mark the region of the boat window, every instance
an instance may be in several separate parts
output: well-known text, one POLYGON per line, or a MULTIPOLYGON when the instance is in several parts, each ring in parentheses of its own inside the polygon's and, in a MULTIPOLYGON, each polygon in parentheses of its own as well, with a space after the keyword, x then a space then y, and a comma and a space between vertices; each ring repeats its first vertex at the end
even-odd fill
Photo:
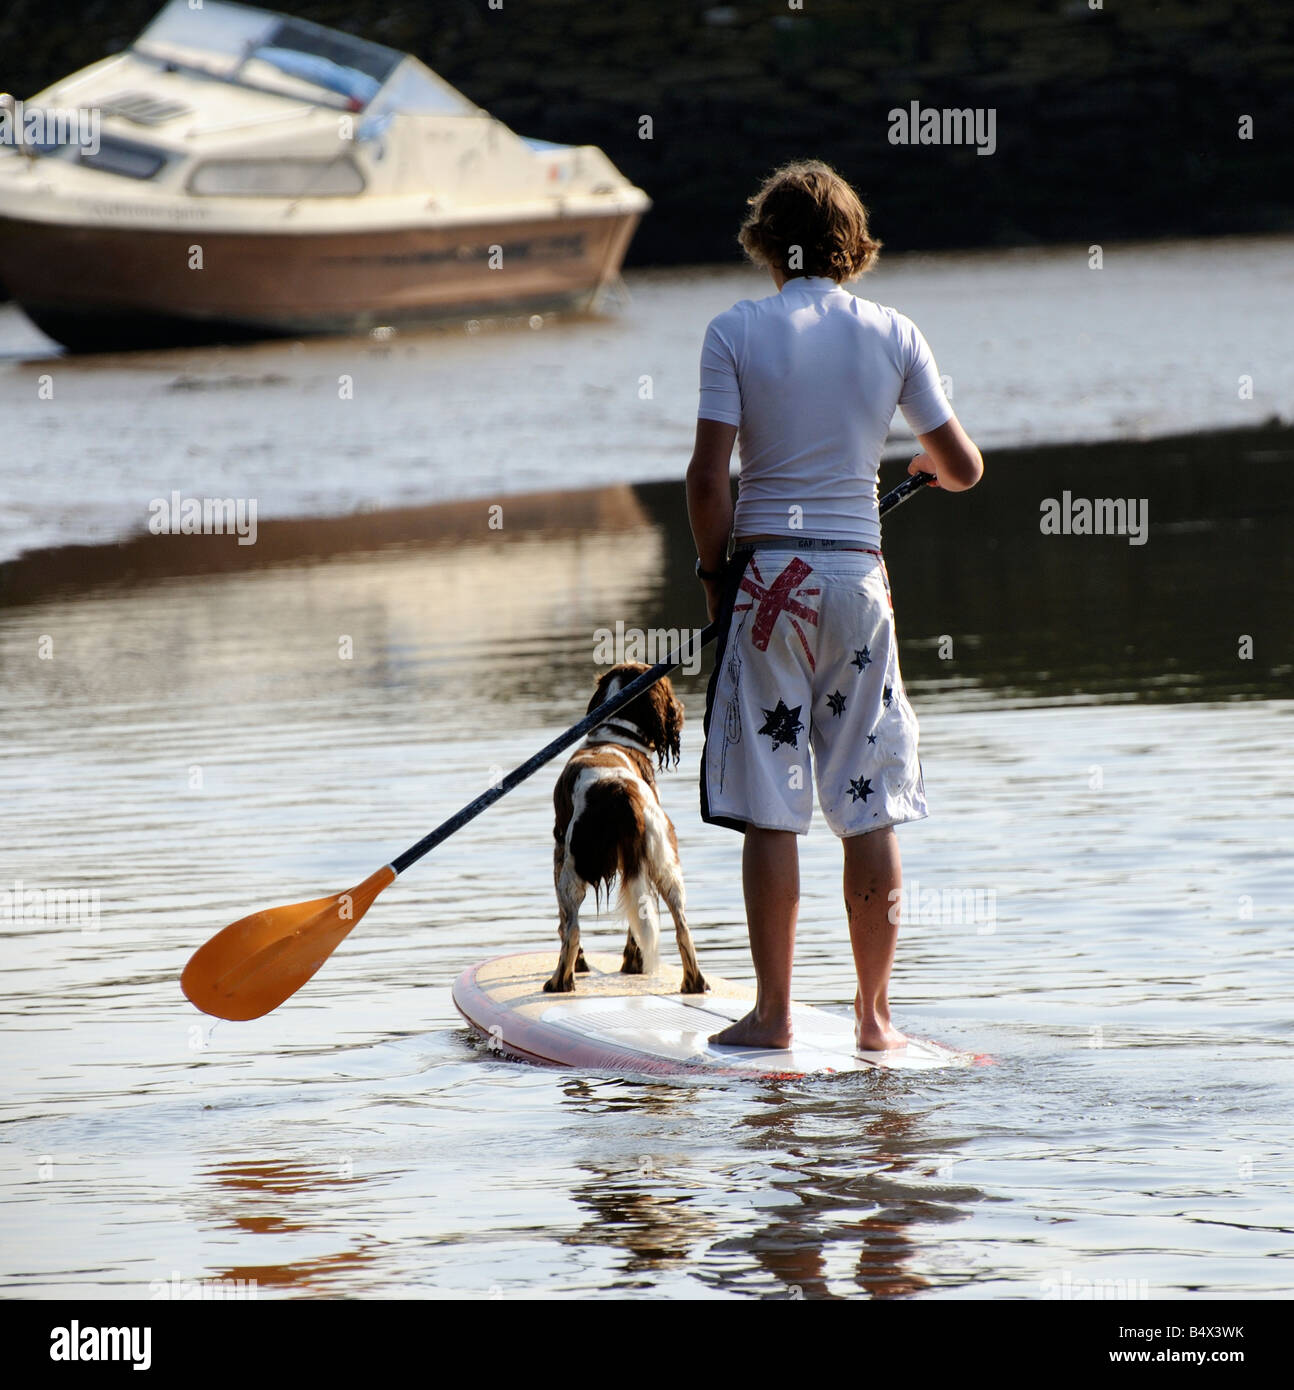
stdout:
POLYGON ((260 46, 253 51, 249 60, 257 60, 268 64, 279 72, 333 94, 343 96, 357 108, 365 107, 379 89, 379 83, 360 70, 335 63, 329 59, 288 48, 273 46, 260 46))
POLYGON ((405 57, 396 50, 309 22, 216 0, 192 8, 188 0, 173 0, 135 41, 134 50, 159 60, 194 67, 236 82, 245 63, 253 59, 335 95, 362 109, 405 57))
POLYGON ((368 111, 372 115, 393 111, 407 112, 413 114, 436 114, 469 115, 477 113, 479 109, 460 92, 414 58, 407 56, 389 78, 368 111))
POLYGON ((77 154, 79 164, 105 172, 135 179, 146 180, 154 178, 167 163, 167 154, 163 151, 110 136, 102 136, 98 150, 93 153, 83 148, 77 154))
POLYGON ((135 40, 134 49, 165 59, 198 65, 212 72, 229 76, 250 50, 267 38, 280 21, 280 17, 253 9, 212 0, 195 9, 185 0, 172 0, 135 40))
POLYGON ((384 46, 302 20, 283 19, 269 37, 265 46, 314 57, 332 66, 369 78, 374 93, 402 60, 403 55, 384 46))
POLYGON ((208 196, 266 196, 270 197, 335 196, 354 196, 364 191, 364 180, 357 166, 349 157, 326 159, 213 160, 205 162, 196 169, 189 183, 191 193, 208 196))

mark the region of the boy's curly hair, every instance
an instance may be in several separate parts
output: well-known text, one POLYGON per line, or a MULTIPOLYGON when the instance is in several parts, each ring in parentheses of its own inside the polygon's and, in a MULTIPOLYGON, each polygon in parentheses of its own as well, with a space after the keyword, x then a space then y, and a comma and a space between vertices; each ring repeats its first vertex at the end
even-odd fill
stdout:
POLYGON ((789 279, 798 275, 826 276, 840 283, 862 274, 875 263, 882 243, 868 234, 868 212, 853 188, 828 165, 816 159, 789 163, 775 170, 748 201, 750 210, 738 234, 739 242, 753 263, 781 270, 789 279))

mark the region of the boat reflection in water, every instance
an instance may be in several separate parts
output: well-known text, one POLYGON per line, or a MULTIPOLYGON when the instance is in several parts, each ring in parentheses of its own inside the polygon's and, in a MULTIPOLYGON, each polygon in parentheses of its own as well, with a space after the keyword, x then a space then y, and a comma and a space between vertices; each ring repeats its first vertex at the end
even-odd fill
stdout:
POLYGON ((409 320, 589 308, 615 283, 629 239, 650 201, 596 148, 559 146, 518 136, 409 55, 304 21, 214 0, 197 9, 173 0, 128 50, 61 80, 24 105, 30 128, 94 133, 93 137, 0 145, 0 279, 39 327, 70 348, 83 350, 353 331, 409 320))

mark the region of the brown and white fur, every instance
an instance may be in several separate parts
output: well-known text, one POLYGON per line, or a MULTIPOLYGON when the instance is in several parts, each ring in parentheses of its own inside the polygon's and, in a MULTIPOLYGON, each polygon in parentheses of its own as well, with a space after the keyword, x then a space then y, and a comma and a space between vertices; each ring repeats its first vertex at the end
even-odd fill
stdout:
MULTIPOLYGON (((581 951, 578 913, 591 884, 598 896, 620 878, 620 905, 629 925, 621 970, 625 974, 655 973, 659 955, 658 894, 664 898, 671 913, 684 970, 682 993, 703 993, 708 987, 701 974, 685 916, 685 895, 674 827, 660 805, 652 759, 662 768, 678 761, 684 710, 666 677, 594 730, 570 758, 555 786, 554 868, 561 946, 557 968, 544 987, 546 992, 572 992, 577 972, 589 969, 581 951)), ((641 663, 623 662, 601 675, 588 708, 590 713, 648 668, 641 663)))

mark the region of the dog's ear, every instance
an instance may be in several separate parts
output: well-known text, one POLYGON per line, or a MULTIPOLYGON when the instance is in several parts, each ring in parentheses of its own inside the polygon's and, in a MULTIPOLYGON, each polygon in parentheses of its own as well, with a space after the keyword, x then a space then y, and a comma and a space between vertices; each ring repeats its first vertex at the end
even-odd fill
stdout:
POLYGON ((612 673, 609 669, 597 678, 594 691, 586 710, 586 714, 591 713, 604 702, 606 685, 612 673))
POLYGON ((662 684, 666 698, 665 741, 667 754, 673 765, 677 765, 681 756, 681 736, 685 715, 684 706, 675 693, 669 681, 665 680, 662 684))
POLYGON ((684 715, 682 704, 677 698, 668 678, 662 678, 650 690, 650 744, 656 752, 659 767, 664 768, 678 763, 681 752, 680 738, 684 715))
POLYGON ((669 716, 664 727, 664 737, 675 767, 682 755, 682 720, 684 720, 684 711, 681 700, 674 692, 674 687, 666 681, 670 697, 669 716))

